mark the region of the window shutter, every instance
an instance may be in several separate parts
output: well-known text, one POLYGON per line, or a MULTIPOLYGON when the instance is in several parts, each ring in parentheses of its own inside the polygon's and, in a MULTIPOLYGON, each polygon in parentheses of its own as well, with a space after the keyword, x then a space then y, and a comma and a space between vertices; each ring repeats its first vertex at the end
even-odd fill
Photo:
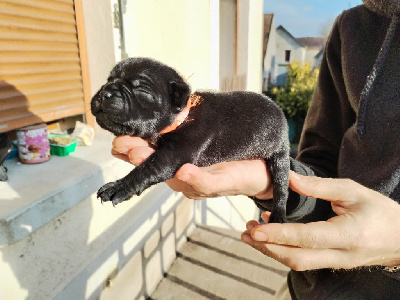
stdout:
POLYGON ((74 115, 85 113, 84 91, 75 13, 73 0, 0 0, 0 132, 5 132, 21 127, 41 122, 47 122, 74 115))

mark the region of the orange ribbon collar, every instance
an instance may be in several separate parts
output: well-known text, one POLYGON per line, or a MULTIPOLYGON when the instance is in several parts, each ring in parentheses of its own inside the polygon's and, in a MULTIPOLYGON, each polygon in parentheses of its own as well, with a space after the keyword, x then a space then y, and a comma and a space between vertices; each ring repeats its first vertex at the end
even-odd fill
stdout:
POLYGON ((179 113, 173 123, 162 130, 159 134, 160 136, 166 133, 172 132, 172 131, 176 130, 178 126, 179 126, 186 121, 188 121, 187 118, 189 114, 191 108, 200 104, 202 100, 201 96, 200 96, 196 94, 191 94, 189 97, 186 107, 179 113))

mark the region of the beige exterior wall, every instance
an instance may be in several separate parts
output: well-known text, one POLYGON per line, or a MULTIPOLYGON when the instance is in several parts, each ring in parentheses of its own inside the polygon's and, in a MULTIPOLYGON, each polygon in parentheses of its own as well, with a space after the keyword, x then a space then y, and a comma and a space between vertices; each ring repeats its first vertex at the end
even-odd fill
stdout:
MULTIPOLYGON (((56 194, 35 198, 28 185, 25 198, 18 195, 19 190, 9 185, 0 194, 7 195, 10 205, 27 205, 32 212, 29 216, 38 225, 34 228, 28 222, 15 218, 14 222, 22 222, 27 235, 8 245, 1 245, 0 252, 0 299, 118 299, 124 299, 150 295, 174 258, 176 250, 193 227, 194 222, 242 230, 248 220, 257 216, 258 210, 248 197, 228 197, 196 202, 184 198, 161 184, 139 198, 121 204, 115 209, 107 205, 101 206, 95 196, 97 188, 103 184, 120 178, 132 169, 130 165, 110 157, 111 136, 97 146, 85 150, 91 152, 85 156, 81 151, 63 160, 71 159, 76 165, 72 171, 63 173, 73 185, 58 190, 56 194), (40 214, 49 215, 54 212, 55 217, 51 220, 40 220, 40 214), (65 203, 74 203, 64 211, 65 203), (85 196, 76 191, 85 191, 85 196)), ((258 36, 258 31, 262 32, 262 0, 238 0, 240 40, 236 50, 229 47, 235 44, 233 30, 229 25, 234 23, 235 11, 233 1, 205 0, 175 0, 173 6, 170 1, 140 0, 129 0, 124 21, 126 50, 130 56, 146 56, 158 59, 176 68, 188 81, 194 89, 219 88, 222 74, 235 76, 234 70, 244 73, 249 79, 247 88, 261 92, 261 63, 262 35, 258 36), (230 54, 226 56, 219 49, 225 49, 230 54), (221 23, 221 15, 228 23, 221 23), (233 57, 237 61, 233 69, 233 57)), ((92 95, 103 84, 115 62, 114 40, 112 18, 112 5, 116 1, 106 0, 83 0, 91 89, 92 95)), ((55 159, 41 166, 56 169, 44 171, 49 175, 60 171, 55 159)), ((7 162, 10 177, 19 172, 17 163, 7 162)), ((50 191, 53 186, 49 178, 46 188, 50 191)), ((44 190, 43 184, 37 189, 44 190)), ((13 229, 21 230, 19 225, 13 229)))
POLYGON ((236 69, 237 69, 236 63, 237 47, 237 0, 220 0, 220 18, 219 22, 220 40, 220 54, 219 52, 220 59, 219 70, 220 80, 220 88, 224 88, 222 86, 225 79, 237 75, 236 69))
POLYGON ((248 65, 249 45, 247 44, 248 40, 249 26, 249 18, 250 0, 238 0, 237 3, 238 6, 237 11, 237 70, 237 75, 247 74, 248 65))
POLYGON ((262 93, 262 73, 263 49, 262 45, 263 37, 263 0, 249 0, 249 16, 248 35, 248 39, 247 43, 248 47, 247 82, 247 90, 262 93))
POLYGON ((86 37, 86 43, 88 55, 88 62, 90 75, 91 91, 92 95, 102 86, 109 73, 114 65, 116 60, 114 51, 113 36, 113 26, 111 17, 112 11, 110 0, 82 0, 83 7, 84 21, 86 37))
MULTIPOLYGON (((262 72, 262 60, 263 0, 173 0, 167 1, 145 0, 130 0, 127 4, 123 18, 125 49, 129 57, 138 56, 152 57, 174 67, 183 77, 187 79, 193 90, 200 89, 212 89, 219 90, 223 77, 234 77, 242 74, 248 79, 244 89, 261 92, 262 72)), ((246 221, 258 217, 258 210, 248 197, 240 196, 236 197, 224 197, 194 202, 186 199, 186 215, 194 214, 196 223, 240 230, 244 228, 246 221)), ((160 278, 162 270, 156 269, 154 278, 160 278)), ((121 276, 115 280, 123 283, 125 277, 121 276)), ((182 218, 181 212, 176 211, 176 218, 182 218)), ((190 225, 190 219, 184 222, 185 228, 190 225)), ((106 293, 112 296, 112 290, 106 293)))
POLYGON ((257 92, 261 92, 262 79, 262 36, 263 4, 262 0, 193 0, 189 2, 184 0, 164 1, 128 1, 124 15, 124 31, 126 51, 129 56, 142 56, 155 58, 175 68, 183 77, 187 78, 193 90, 200 89, 221 89, 224 79, 241 76, 245 78, 245 85, 239 88, 257 92))
POLYGON ((189 78, 188 81, 193 89, 206 89, 215 84, 210 82, 211 75, 210 72, 211 67, 210 54, 210 6, 210 1, 198 0, 190 0, 158 1, 150 0, 144 1, 138 0, 128 1, 124 18, 124 24, 126 51, 130 57, 138 56, 151 57, 156 59, 175 68, 184 78, 189 78))
POLYGON ((236 71, 237 76, 246 76, 246 90, 262 93, 262 65, 263 55, 262 51, 263 31, 263 1, 259 0, 237 0, 237 53, 236 62, 237 66, 236 71))
MULTIPOLYGON (((110 204, 100 205, 95 193, 25 238, 11 245, 0 249, 0 267, 2 279, 0 283, 0 299, 57 299, 61 300, 80 299, 135 299, 140 296, 151 294, 175 258, 176 252, 180 245, 185 242, 187 236, 194 228, 194 219, 193 201, 184 199, 179 195, 160 186, 115 208, 110 204), (140 204, 141 201, 151 202, 159 209, 153 209, 140 204)), ((109 170, 106 180, 115 180, 119 178, 121 171, 126 172, 132 169, 126 163, 114 162, 114 168, 120 172, 109 170)))

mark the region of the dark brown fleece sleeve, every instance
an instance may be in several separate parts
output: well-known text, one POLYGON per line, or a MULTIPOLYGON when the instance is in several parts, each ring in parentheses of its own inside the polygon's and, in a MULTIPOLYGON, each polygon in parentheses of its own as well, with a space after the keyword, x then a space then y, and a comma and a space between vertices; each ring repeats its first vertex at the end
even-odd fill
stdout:
MULTIPOLYGON (((296 160, 291 160, 291 169, 297 173, 308 176, 331 177, 337 177, 337 167, 341 141, 344 133, 351 123, 354 123, 354 112, 349 104, 342 72, 341 58, 342 60, 340 33, 340 15, 336 20, 326 45, 320 68, 320 72, 310 107, 308 112, 299 146, 299 154, 296 160)), ((313 198, 301 196, 290 190, 287 208, 288 220, 294 222, 309 222, 329 219, 334 215, 329 202, 313 198)), ((272 201, 263 201, 254 199, 257 206, 263 210, 271 210, 272 201)))
MULTIPOLYGON (((309 222, 325 220, 333 214, 331 207, 329 202, 297 194, 290 189, 287 205, 287 218, 289 222, 309 222)), ((320 176, 324 177, 324 174, 316 172, 301 162, 291 159, 290 163, 290 167, 294 172, 306 176, 320 176)), ((272 200, 259 200, 254 197, 251 197, 254 201, 258 208, 264 211, 271 211, 272 207, 272 200)))
POLYGON ((342 58, 345 54, 341 52, 340 23, 341 15, 336 20, 328 40, 326 46, 320 68, 320 72, 312 100, 306 119, 299 146, 299 153, 297 160, 306 164, 313 169, 317 169, 328 177, 337 177, 337 173, 338 160, 342 139, 345 132, 355 121, 355 114, 349 103, 346 89, 345 80, 342 70, 342 58))

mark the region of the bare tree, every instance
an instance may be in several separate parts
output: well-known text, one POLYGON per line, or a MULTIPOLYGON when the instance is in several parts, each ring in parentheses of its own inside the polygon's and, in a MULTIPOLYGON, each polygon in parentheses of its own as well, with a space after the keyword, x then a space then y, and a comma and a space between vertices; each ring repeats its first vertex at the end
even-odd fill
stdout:
POLYGON ((326 20, 321 24, 319 32, 321 36, 325 37, 329 37, 328 36, 332 28, 334 21, 335 20, 331 18, 326 20))

